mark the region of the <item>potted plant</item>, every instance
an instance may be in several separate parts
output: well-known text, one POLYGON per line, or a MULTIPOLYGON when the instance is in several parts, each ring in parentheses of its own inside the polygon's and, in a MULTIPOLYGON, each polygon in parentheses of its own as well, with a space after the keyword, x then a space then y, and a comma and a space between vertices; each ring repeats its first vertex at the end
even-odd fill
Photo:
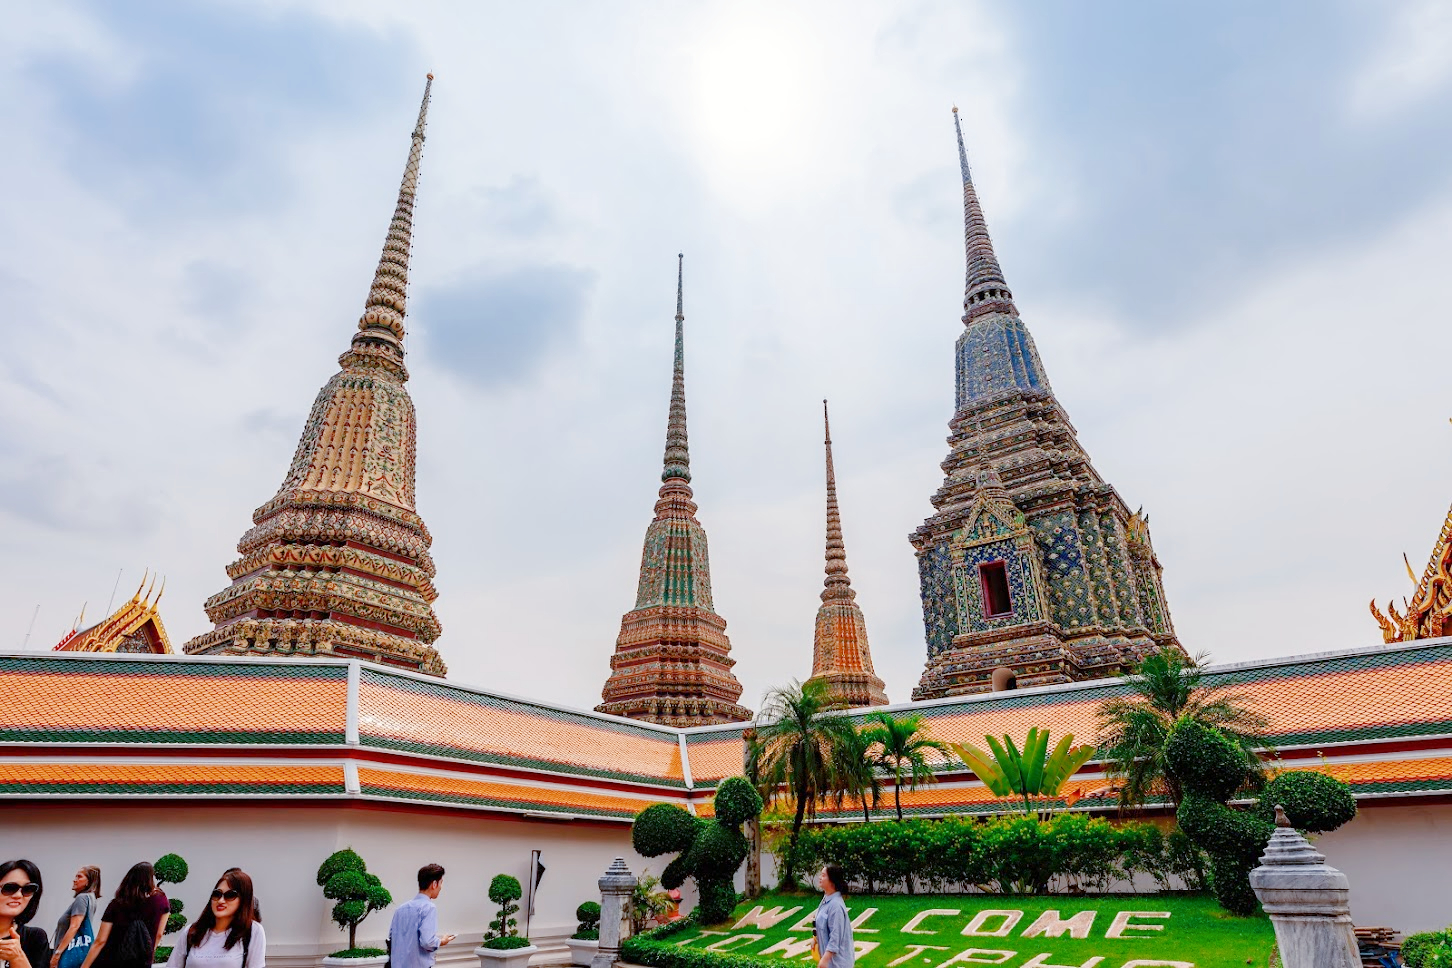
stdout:
POLYGON ((514 902, 520 899, 523 893, 519 879, 501 873, 491 880, 488 891, 488 898, 500 907, 498 915, 490 922, 482 946, 475 949, 482 968, 526 968, 530 957, 540 949, 525 938, 519 936, 516 929, 517 921, 511 915, 520 909, 514 902))
POLYGON ((316 880, 326 897, 335 901, 331 916, 334 922, 348 931, 349 948, 329 954, 322 962, 324 966, 346 966, 350 968, 370 968, 383 965, 387 960, 387 951, 379 948, 358 948, 356 942, 357 926, 372 912, 384 909, 392 903, 392 898, 377 876, 367 872, 364 860, 352 849, 343 849, 329 856, 319 868, 316 880))
POLYGON ((576 912, 578 923, 577 930, 566 942, 571 951, 571 965, 589 968, 599 948, 599 927, 601 916, 601 905, 593 901, 587 901, 578 906, 576 912))

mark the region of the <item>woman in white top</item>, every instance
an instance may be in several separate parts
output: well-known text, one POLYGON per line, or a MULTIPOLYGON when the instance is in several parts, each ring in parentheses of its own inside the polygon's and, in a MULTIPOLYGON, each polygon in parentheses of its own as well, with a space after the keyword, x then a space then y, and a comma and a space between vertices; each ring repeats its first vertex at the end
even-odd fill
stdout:
POLYGON ((251 878, 240 869, 232 868, 223 873, 212 893, 209 905, 188 930, 181 944, 176 946, 168 959, 167 968, 265 968, 265 934, 257 913, 251 878))

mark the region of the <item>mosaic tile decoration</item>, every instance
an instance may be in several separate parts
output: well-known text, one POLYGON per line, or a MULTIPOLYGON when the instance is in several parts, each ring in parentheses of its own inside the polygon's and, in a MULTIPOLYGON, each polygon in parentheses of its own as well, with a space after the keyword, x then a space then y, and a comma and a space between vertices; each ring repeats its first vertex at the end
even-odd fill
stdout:
POLYGON ((955 345, 956 397, 943 485, 931 499, 936 511, 909 537, 918 558, 927 662, 913 699, 933 699, 988 691, 996 668, 1006 669, 1023 685, 1045 685, 1120 675, 1153 646, 1179 647, 1165 605, 1159 566, 1150 545, 1147 525, 1096 472, 1051 387, 1031 334, 1021 318, 995 253, 968 164, 959 119, 955 114, 963 190, 966 263, 963 330, 955 345), (986 549, 971 532, 985 496, 1009 504, 1033 531, 1033 540, 986 549), (1014 607, 1011 616, 988 617, 977 586, 976 564, 1004 560, 1014 607))
POLYGON ((237 543, 240 556, 227 570, 232 582, 207 600, 204 607, 215 627, 184 645, 188 654, 337 656, 370 660, 442 677, 447 669, 432 644, 442 632, 431 604, 436 597, 430 535, 415 507, 416 410, 406 389, 403 340, 412 222, 432 79, 428 77, 394 211, 364 309, 349 349, 339 359, 340 369, 318 393, 304 427, 294 458, 277 494, 253 513, 254 526, 237 543))

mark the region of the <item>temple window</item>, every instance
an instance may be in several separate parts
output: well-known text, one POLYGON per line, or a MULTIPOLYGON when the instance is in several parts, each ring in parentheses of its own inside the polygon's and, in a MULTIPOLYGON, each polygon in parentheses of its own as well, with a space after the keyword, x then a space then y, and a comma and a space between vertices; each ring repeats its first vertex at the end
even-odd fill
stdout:
POLYGON ((985 617, 992 618, 1010 614, 1014 611, 1006 571, 1006 562, 1001 560, 977 564, 982 592, 985 617))

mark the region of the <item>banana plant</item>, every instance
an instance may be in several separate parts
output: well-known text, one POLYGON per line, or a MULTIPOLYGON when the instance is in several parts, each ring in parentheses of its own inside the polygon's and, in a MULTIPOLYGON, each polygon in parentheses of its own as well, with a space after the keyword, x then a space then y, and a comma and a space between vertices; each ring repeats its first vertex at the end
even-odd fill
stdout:
POLYGON ((1049 730, 1035 727, 1029 730, 1022 751, 1018 749, 1009 735, 1005 734, 1001 742, 993 736, 984 736, 992 754, 970 744, 949 744, 968 767, 990 791, 1001 797, 1023 797, 1026 814, 1031 812, 1031 796, 1056 796, 1067 779, 1093 757, 1096 748, 1091 745, 1073 746, 1073 734, 1065 734, 1050 753, 1048 748, 1049 730))

